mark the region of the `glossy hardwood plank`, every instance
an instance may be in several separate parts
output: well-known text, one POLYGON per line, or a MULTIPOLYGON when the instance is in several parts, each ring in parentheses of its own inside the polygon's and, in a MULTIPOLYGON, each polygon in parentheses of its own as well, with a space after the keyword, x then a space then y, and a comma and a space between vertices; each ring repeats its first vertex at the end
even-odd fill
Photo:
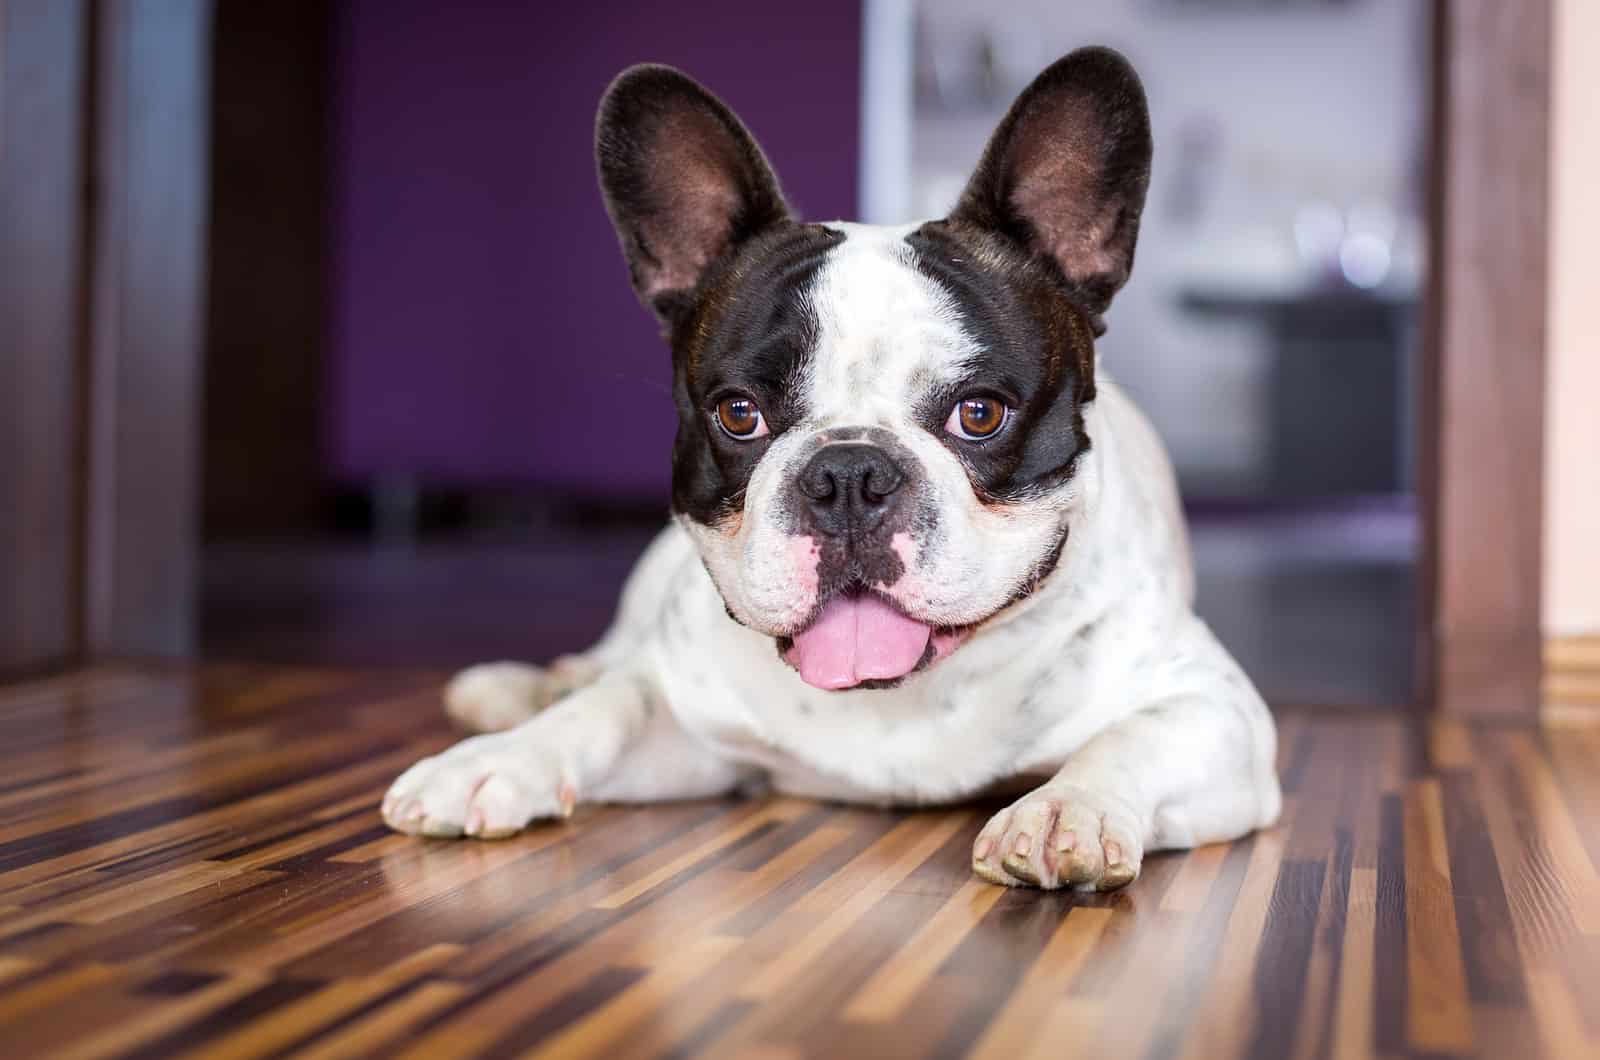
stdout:
POLYGON ((1546 638, 1544 649, 1543 703, 1546 719, 1551 721, 1574 720, 1586 723, 1600 721, 1600 635, 1546 638))
POLYGON ((378 797, 399 768, 453 739, 436 706, 441 674, 217 664, 198 668, 97 668, 0 688, 0 1038, 14 1055, 167 1057, 543 1056, 1058 1056, 1092 1044, 1095 1055, 1152 1057, 1585 1056, 1600 1050, 1600 730, 1568 722, 1543 729, 1373 715, 1281 711, 1286 814, 1278 828, 1235 844, 1151 857, 1134 887, 1111 896, 999 891, 971 878, 967 850, 990 805, 903 814, 781 798, 589 809, 506 842, 423 841, 387 834, 375 815, 378 797))

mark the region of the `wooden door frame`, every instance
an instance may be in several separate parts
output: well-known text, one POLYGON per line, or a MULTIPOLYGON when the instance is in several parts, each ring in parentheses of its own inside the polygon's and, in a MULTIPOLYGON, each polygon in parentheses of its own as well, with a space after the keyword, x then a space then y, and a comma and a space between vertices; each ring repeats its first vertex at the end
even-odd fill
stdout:
POLYGON ((197 608, 202 339, 206 291, 206 226, 210 188, 209 148, 212 0, 101 0, 93 5, 93 159, 96 193, 91 206, 92 260, 85 280, 90 294, 85 415, 88 463, 84 507, 83 652, 88 656, 188 656, 196 650, 197 608))
POLYGON ((80 351, 85 244, 87 13, 86 0, 0 0, 0 671, 36 670, 70 660, 77 651, 81 616, 79 607, 80 351))
POLYGON ((1542 637, 1544 408, 1547 293, 1551 1, 1434 0, 1430 185, 1431 243, 1422 372, 1419 454, 1423 534, 1418 640, 1419 703, 1456 715, 1533 718, 1539 711, 1542 637))
POLYGON ((201 314, 204 304, 212 0, 0 0, 0 219, 6 222, 0 234, 0 437, 10 443, 0 481, 0 673, 32 672, 110 657, 188 655, 195 646, 201 314))

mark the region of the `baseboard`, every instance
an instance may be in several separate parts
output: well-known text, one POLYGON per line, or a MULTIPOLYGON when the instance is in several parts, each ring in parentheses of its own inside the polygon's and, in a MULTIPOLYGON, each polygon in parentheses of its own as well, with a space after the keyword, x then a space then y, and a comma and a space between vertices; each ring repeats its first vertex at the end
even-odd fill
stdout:
POLYGON ((1579 720, 1600 722, 1600 633, 1590 634, 1546 637, 1544 642, 1543 715, 1547 721, 1579 720))

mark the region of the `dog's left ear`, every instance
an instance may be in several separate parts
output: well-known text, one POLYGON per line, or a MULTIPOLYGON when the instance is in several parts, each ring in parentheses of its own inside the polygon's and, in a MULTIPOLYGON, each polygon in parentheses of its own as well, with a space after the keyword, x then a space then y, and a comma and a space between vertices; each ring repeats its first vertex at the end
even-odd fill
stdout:
POLYGON ((1147 104, 1140 81, 1130 64, 1118 52, 1097 47, 1075 50, 1046 69, 1020 95, 994 133, 950 220, 996 231, 1055 265, 1075 302, 1091 316, 1097 334, 1104 330, 1100 318, 1130 273, 1149 176, 1152 147, 1147 104))
POLYGON ((709 266, 744 241, 790 216, 776 179, 756 141, 727 106, 692 79, 671 67, 643 64, 624 71, 610 86, 600 104, 596 130, 596 152, 601 186, 639 297, 669 326, 692 302, 692 295, 709 266))

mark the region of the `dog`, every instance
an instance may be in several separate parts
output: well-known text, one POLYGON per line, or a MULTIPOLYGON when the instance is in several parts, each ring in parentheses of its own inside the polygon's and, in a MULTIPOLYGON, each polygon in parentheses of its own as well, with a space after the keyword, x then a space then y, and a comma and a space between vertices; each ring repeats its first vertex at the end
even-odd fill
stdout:
POLYGON ((656 64, 629 68, 605 92, 596 124, 599 177, 637 295, 658 316, 671 348, 678 429, 672 453, 672 519, 632 571, 612 626, 593 648, 543 668, 503 662, 467 669, 446 687, 447 712, 478 734, 404 772, 385 796, 381 813, 394 830, 427 836, 503 837, 587 802, 706 798, 761 784, 795 795, 881 805, 926 805, 968 799, 1020 777, 1043 780, 989 820, 974 840, 971 866, 982 879, 1010 886, 1111 891, 1136 879, 1145 853, 1233 839, 1273 823, 1280 812, 1273 719, 1251 682, 1194 612, 1192 567, 1172 469, 1153 429, 1095 361, 1104 314, 1132 266, 1152 153, 1147 103, 1135 70, 1115 51, 1087 47, 1058 60, 1029 85, 1000 122, 954 210, 945 219, 897 227, 797 221, 757 143, 725 104, 683 73, 656 64))

